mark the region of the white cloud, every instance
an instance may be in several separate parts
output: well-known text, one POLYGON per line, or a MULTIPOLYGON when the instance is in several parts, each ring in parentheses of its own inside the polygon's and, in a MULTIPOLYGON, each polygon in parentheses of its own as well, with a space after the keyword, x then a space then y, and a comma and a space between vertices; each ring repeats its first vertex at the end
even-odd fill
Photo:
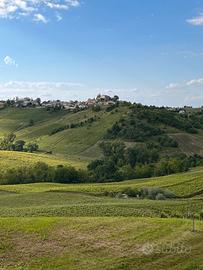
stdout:
POLYGON ((186 83, 187 86, 199 86, 203 85, 203 78, 198 78, 200 79, 193 79, 187 82, 186 83))
POLYGON ((13 58, 9 56, 6 56, 3 60, 5 64, 5 65, 12 66, 16 66, 17 67, 18 66, 13 58))
POLYGON ((171 106, 177 106, 192 105, 196 107, 199 107, 203 105, 203 95, 202 91, 203 83, 203 78, 197 78, 199 79, 194 79, 185 81, 178 83, 172 83, 166 86, 166 89, 160 94, 160 98, 163 100, 163 104, 168 104, 171 106))
POLYGON ((188 23, 195 26, 203 26, 203 13, 202 13, 198 16, 187 20, 188 23))
POLYGON ((39 97, 47 99, 47 97, 50 99, 56 99, 61 98, 59 99, 65 100, 70 99, 77 96, 77 98, 83 95, 84 93, 84 87, 85 87, 82 83, 66 82, 38 82, 32 81, 34 82, 28 81, 8 81, 10 82, 0 83, 0 97, 1 99, 12 98, 16 96, 23 97, 27 96, 34 97, 39 97))
POLYGON ((44 23, 47 22, 46 16, 42 14, 42 11, 47 13, 47 9, 52 10, 58 11, 67 10, 71 8, 76 7, 80 5, 80 0, 27 0, 0 0, 0 18, 5 19, 18 19, 27 16, 31 16, 35 21, 39 21, 44 23))
POLYGON ((186 81, 182 83, 170 83, 170 84, 166 86, 166 89, 179 89, 183 88, 182 89, 192 86, 198 87, 199 86, 203 86, 203 78, 197 78, 199 79, 194 79, 187 81, 186 81))
POLYGON ((39 12, 38 14, 34 14, 34 21, 39 22, 48 23, 48 20, 45 18, 46 17, 41 14, 39 12))
POLYGON ((180 85, 177 83, 171 83, 165 87, 167 88, 165 89, 175 89, 179 87, 180 85))

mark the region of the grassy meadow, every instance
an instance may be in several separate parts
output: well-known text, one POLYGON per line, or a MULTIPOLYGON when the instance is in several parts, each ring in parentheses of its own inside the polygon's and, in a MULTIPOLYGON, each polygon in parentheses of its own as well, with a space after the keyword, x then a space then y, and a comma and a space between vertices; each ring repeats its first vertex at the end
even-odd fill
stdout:
POLYGON ((71 269, 107 269, 148 269, 201 270, 203 266, 203 222, 198 220, 203 207, 203 198, 200 191, 202 167, 191 172, 153 179, 133 180, 119 183, 101 184, 76 184, 70 185, 51 183, 45 183, 21 185, 0 185, 0 235, 1 239, 0 248, 0 263, 1 269, 11 270, 28 269, 59 269, 64 270, 71 269), (191 198, 182 198, 162 201, 114 198, 103 196, 104 191, 121 190, 125 187, 137 188, 143 186, 162 186, 175 191, 181 195, 186 195, 191 198), (187 218, 192 212, 196 217, 194 233, 192 229, 192 220, 187 218), (184 186, 191 185, 191 189, 183 191, 184 186))
POLYGON ((196 232, 191 232, 191 225, 189 220, 172 219, 121 217, 84 217, 58 218, 54 217, 38 218, 21 218, 0 218, 0 232, 2 240, 0 245, 1 269, 17 270, 22 269, 65 269, 88 269, 92 270, 101 269, 109 270, 126 269, 161 269, 175 270, 186 269, 202 269, 203 263, 202 256, 203 248, 202 244, 203 238, 203 228, 202 223, 197 222, 196 227, 196 232))

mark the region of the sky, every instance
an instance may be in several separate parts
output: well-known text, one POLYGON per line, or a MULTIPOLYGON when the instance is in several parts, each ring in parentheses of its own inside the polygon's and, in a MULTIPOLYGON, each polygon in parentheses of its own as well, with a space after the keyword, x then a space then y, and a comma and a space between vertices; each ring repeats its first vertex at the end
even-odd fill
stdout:
POLYGON ((176 106, 191 105, 195 107, 203 106, 203 0, 81 0, 0 0, 0 99, 29 96, 45 99, 80 100, 95 96, 99 93, 111 95, 118 94, 123 100, 161 106, 176 106))

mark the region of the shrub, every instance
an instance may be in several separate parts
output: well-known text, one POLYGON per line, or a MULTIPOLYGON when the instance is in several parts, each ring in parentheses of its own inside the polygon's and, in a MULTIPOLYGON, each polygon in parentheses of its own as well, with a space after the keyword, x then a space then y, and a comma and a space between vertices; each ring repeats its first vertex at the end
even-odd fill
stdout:
POLYGON ((121 191, 122 194, 125 194, 129 197, 138 197, 139 195, 139 191, 137 190, 135 190, 129 187, 126 188, 121 191))
POLYGON ((162 200, 174 198, 177 196, 171 192, 167 190, 162 189, 158 187, 145 187, 140 190, 140 194, 141 198, 145 198, 153 200, 162 200))
POLYGON ((165 200, 167 198, 163 195, 165 194, 159 193, 158 193, 155 198, 157 200, 165 200))

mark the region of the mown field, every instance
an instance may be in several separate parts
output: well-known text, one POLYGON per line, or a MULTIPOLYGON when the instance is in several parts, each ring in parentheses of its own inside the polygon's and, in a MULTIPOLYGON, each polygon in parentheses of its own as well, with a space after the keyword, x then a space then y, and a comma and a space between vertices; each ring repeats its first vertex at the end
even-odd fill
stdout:
POLYGON ((203 207, 203 199, 200 190, 202 182, 202 167, 191 172, 148 180, 128 181, 120 183, 102 184, 80 184, 70 185, 50 183, 29 184, 25 185, 0 186, 0 269, 10 270, 55 269, 65 270, 84 269, 90 270, 97 269, 130 269, 150 269, 199 270, 203 269, 203 223, 198 219, 203 207), (122 190, 126 186, 135 188, 147 186, 162 186, 175 191, 181 195, 186 195, 192 198, 181 198, 173 200, 158 201, 135 199, 130 198, 126 199, 114 198, 103 196, 104 191, 122 190), (195 232, 192 231, 192 220, 189 218, 191 214, 195 214, 195 232), (184 186, 191 185, 191 189, 183 190, 184 186), (194 196, 196 192, 200 195, 194 196))
POLYGON ((49 270, 58 269, 65 270, 69 269, 74 270, 88 269, 93 270, 102 269, 106 270, 129 269, 176 270, 184 269, 187 270, 202 269, 203 265, 203 260, 202 256, 203 250, 203 223, 197 222, 196 226, 196 232, 191 232, 191 222, 187 220, 175 219, 144 218, 126 217, 90 217, 52 218, 48 217, 44 218, 39 217, 37 218, 0 218, 0 233, 1 237, 0 250, 0 259, 1 269, 11 270, 28 269, 38 270, 39 269, 49 270))

